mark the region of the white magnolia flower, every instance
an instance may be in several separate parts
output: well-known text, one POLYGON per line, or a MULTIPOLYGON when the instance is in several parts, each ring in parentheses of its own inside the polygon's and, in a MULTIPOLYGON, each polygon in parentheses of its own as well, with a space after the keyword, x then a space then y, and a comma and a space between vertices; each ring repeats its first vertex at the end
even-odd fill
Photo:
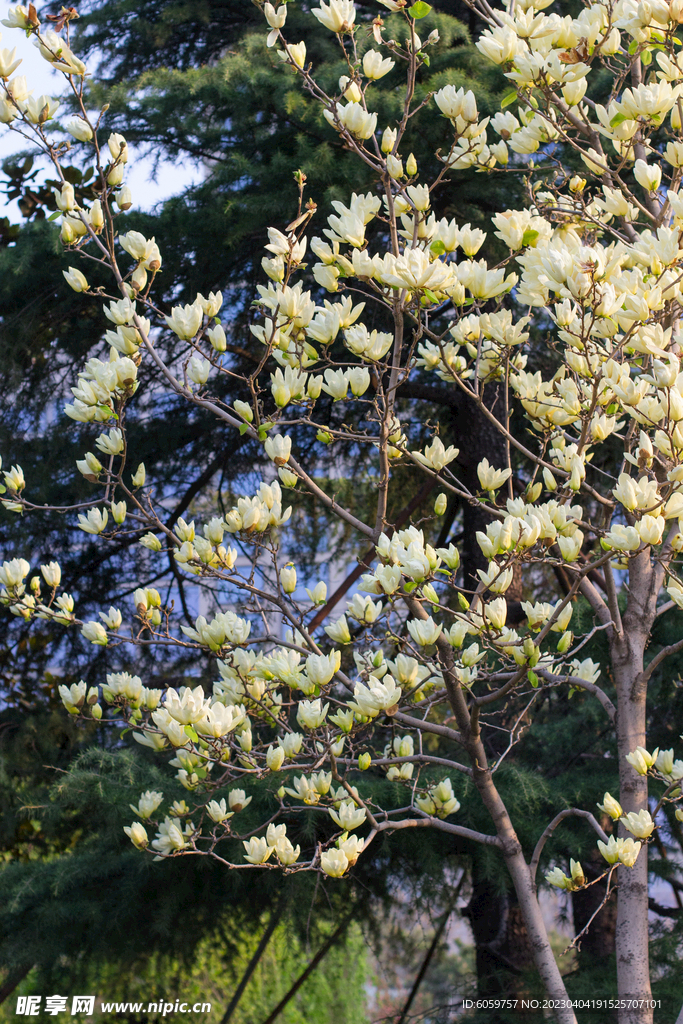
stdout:
POLYGON ((329 708, 329 704, 323 704, 322 700, 319 698, 312 701, 304 700, 300 701, 297 710, 297 720, 304 728, 311 729, 319 728, 322 724, 327 714, 329 708))
POLYGON ((337 878, 343 876, 349 866, 349 861, 345 853, 340 849, 332 849, 321 853, 321 867, 323 872, 328 876, 337 878))
POLYGON ((459 454, 459 450, 452 446, 450 446, 446 449, 439 438, 435 437, 431 444, 425 448, 424 454, 418 451, 413 451, 412 454, 416 460, 429 468, 439 471, 456 458, 459 454))
POLYGON ((367 78, 378 80, 388 73, 395 66, 395 62, 389 58, 383 58, 379 52, 371 49, 366 52, 363 57, 363 72, 367 78))
POLYGON ((329 813, 334 822, 345 831, 353 831, 366 821, 366 812, 364 808, 359 807, 351 800, 347 800, 342 802, 338 809, 329 808, 329 813))
POLYGON ((163 793, 156 791, 147 790, 142 794, 137 805, 130 805, 131 810, 137 815, 143 819, 148 819, 160 805, 163 799, 163 793))
POLYGON ((355 21, 356 10, 353 0, 329 0, 328 5, 322 0, 319 8, 313 8, 311 12, 321 24, 335 33, 340 33, 348 31, 355 21))

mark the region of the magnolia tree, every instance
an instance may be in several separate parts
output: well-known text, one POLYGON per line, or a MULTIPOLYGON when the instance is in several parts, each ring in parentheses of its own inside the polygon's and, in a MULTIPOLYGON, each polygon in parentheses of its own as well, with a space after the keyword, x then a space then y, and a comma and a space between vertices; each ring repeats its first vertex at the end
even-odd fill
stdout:
MULTIPOLYGON (((167 807, 161 792, 142 793, 127 833, 136 847, 161 859, 200 853, 237 870, 317 871, 333 878, 344 876, 380 833, 425 826, 489 845, 503 857, 516 892, 536 965, 558 1022, 576 1021, 539 906, 536 873, 548 839, 569 815, 596 833, 608 892, 617 887, 617 968, 621 1024, 653 1020, 648 959, 648 844, 667 813, 681 819, 682 759, 647 746, 647 681, 683 641, 644 657, 656 617, 683 603, 683 581, 677 566, 683 538, 683 390, 678 333, 682 278, 683 63, 678 64, 682 0, 588 4, 577 18, 544 12, 550 0, 515 0, 501 9, 471 0, 485 24, 477 48, 502 69, 512 86, 494 117, 480 117, 474 95, 449 85, 417 101, 416 83, 438 34, 421 40, 416 29, 431 8, 421 1, 380 0, 397 17, 361 22, 351 0, 330 0, 310 12, 336 39, 347 71, 332 94, 317 81, 304 44, 287 38, 287 5, 263 4, 268 45, 320 105, 327 127, 375 175, 375 189, 340 202, 319 235, 311 237, 316 208, 299 173, 297 215, 269 232, 253 340, 259 363, 251 375, 239 377, 226 347, 220 292, 164 312, 149 297, 163 258, 154 240, 134 231, 117 234, 117 216, 131 207, 126 139, 114 133, 104 142, 86 102, 84 65, 69 46, 70 7, 43 29, 32 6, 12 8, 3 24, 31 35, 45 60, 65 78, 78 112, 64 127, 96 164, 97 199, 79 204, 68 182, 57 192, 63 246, 82 262, 64 275, 86 301, 104 301, 107 352, 79 369, 66 415, 93 428, 93 446, 76 465, 93 486, 93 499, 73 510, 83 531, 105 543, 133 531, 153 562, 171 550, 180 574, 216 596, 215 613, 182 627, 154 589, 140 586, 129 611, 112 608, 91 622, 78 618, 55 561, 40 567, 42 580, 21 557, 4 563, 2 601, 17 617, 51 619, 124 656, 128 645, 190 650, 216 663, 212 694, 199 686, 155 691, 124 671, 109 674, 103 687, 61 687, 68 712, 127 725, 140 743, 158 752, 189 793, 167 807), (606 793, 597 819, 590 808, 560 808, 531 851, 523 849, 497 781, 487 742, 497 707, 516 708, 508 749, 531 702, 549 687, 583 691, 599 702, 618 749, 619 799, 606 793), (224 515, 164 526, 163 500, 128 446, 125 417, 150 364, 173 393, 263 446, 268 478, 224 515), (288 509, 282 488, 307 492, 372 550, 362 585, 340 618, 321 629, 324 582, 296 601, 297 571, 287 558, 288 509), (457 450, 435 436, 417 448, 398 420, 402 387, 417 373, 434 375, 473 402, 503 436, 507 465, 478 465, 480 489, 472 494, 458 479, 457 450), (434 514, 443 514, 449 495, 485 510, 491 525, 476 537, 488 564, 475 591, 464 589, 456 546, 432 547, 423 527, 392 524, 387 514, 394 469, 400 463, 440 488, 434 514), (529 204, 493 215, 491 230, 510 252, 496 267, 477 257, 487 234, 430 213, 434 190, 456 188, 460 171, 474 168, 489 174, 525 172, 529 204), (367 523, 320 483, 326 453, 361 449, 376 473, 376 514, 367 523), (427 102, 439 107, 447 140, 429 182, 402 147, 406 131, 427 102), (558 602, 523 602, 524 625, 508 627, 506 593, 514 577, 539 578, 539 569, 559 570, 568 587, 558 602), (377 124, 372 83, 405 67, 402 112, 394 125, 377 124), (239 825, 254 780, 275 779, 275 813, 248 835, 239 825), (330 838, 302 851, 286 835, 294 811, 331 818, 330 838), (476 792, 491 821, 487 832, 468 827, 455 794, 460 775, 476 792), (368 768, 396 782, 405 798, 385 808, 362 786, 368 768), (607 638, 612 696, 598 684, 600 670, 581 650, 598 631, 607 638), (555 362, 553 375, 526 370, 534 327, 555 362), (165 330, 187 344, 181 357, 165 362, 154 344, 165 330), (574 636, 571 615, 580 596, 593 610, 589 633, 574 636), (586 97, 591 73, 609 72, 604 105, 586 97), (229 404, 213 394, 222 375, 242 398, 229 404), (112 284, 90 288, 85 272, 93 264, 112 284), (524 434, 510 430, 512 414, 526 419, 524 434), (497 406, 485 399, 485 385, 496 387, 497 406)), ((56 100, 33 96, 11 52, 2 50, 0 120, 39 144, 61 176, 61 159, 73 147, 54 118, 56 100)), ((6 510, 33 513, 20 466, 4 472, 6 510)), ((546 862, 548 883, 570 893, 588 884, 577 861, 565 871, 546 862)))

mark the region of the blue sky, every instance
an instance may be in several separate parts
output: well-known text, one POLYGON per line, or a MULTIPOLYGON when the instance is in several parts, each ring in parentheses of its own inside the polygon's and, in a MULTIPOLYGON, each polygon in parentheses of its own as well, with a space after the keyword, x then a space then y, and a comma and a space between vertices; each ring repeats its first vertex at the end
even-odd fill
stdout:
MULTIPOLYGON (((137 158, 132 148, 126 181, 132 189, 135 208, 148 210, 164 199, 180 192, 193 181, 200 177, 201 171, 189 164, 185 158, 179 166, 167 161, 160 164, 153 180, 153 160, 137 158)), ((17 29, 9 29, 3 26, 0 42, 0 48, 11 50, 15 48, 23 63, 15 70, 15 75, 25 75, 30 88, 35 96, 43 94, 58 97, 64 90, 65 80, 62 74, 54 72, 40 55, 33 42, 17 29)), ((8 126, 0 124, 0 160, 28 148, 28 143, 15 132, 8 130, 8 126)), ((14 223, 21 219, 16 203, 3 206, 0 196, 0 216, 8 216, 14 223)), ((9 5, 2 1, 0 8, 3 18, 9 5)))

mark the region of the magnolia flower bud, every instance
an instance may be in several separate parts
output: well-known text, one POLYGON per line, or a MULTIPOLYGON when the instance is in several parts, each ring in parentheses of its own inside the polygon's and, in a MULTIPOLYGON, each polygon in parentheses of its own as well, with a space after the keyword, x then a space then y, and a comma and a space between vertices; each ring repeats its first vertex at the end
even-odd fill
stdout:
POLYGON ((266 754, 266 762, 269 769, 274 772, 279 771, 285 759, 285 751, 282 746, 270 746, 266 754))
POLYGON ((418 173, 418 168, 416 160, 412 152, 408 158, 406 162, 406 173, 409 177, 413 177, 418 173))
POLYGON ((51 562, 46 565, 41 565, 41 573, 47 585, 54 588, 58 587, 61 581, 61 568, 57 562, 51 562))
POLYGON ((96 645, 105 646, 109 643, 106 631, 102 624, 94 621, 90 621, 83 624, 81 632, 85 639, 96 645))
POLYGON ((640 746, 633 751, 626 755, 626 759, 629 763, 639 775, 647 775, 648 771, 651 769, 655 762, 659 753, 659 747, 652 753, 648 752, 644 747, 640 746))
POLYGON ((437 496, 434 506, 434 511, 437 516, 441 516, 445 513, 447 506, 447 495, 443 492, 437 496))
POLYGON ((60 232, 60 238, 64 245, 69 245, 73 244, 77 237, 77 234, 71 221, 64 217, 60 232))
POLYGON ((623 815, 623 811, 620 803, 607 792, 606 792, 603 799, 603 803, 597 805, 599 809, 610 817, 615 821, 620 819, 623 815))
POLYGON ((562 95, 568 106, 573 106, 579 104, 585 94, 588 83, 585 77, 572 82, 569 82, 562 86, 562 95))
POLYGON ((286 594, 291 594, 296 590, 297 582, 297 578, 296 569, 290 565, 282 568, 279 575, 281 584, 283 589, 286 594))
POLYGON ((112 502, 111 507, 112 515, 114 520, 117 524, 121 524, 125 521, 127 510, 127 505, 125 500, 117 502, 112 502))
POLYGON ((128 152, 127 143, 124 137, 120 134, 116 133, 112 133, 109 137, 108 142, 108 147, 113 160, 118 160, 122 163, 126 163, 128 159, 128 152))
POLYGON ((289 54, 282 54, 283 59, 288 59, 288 55, 291 60, 296 67, 303 69, 306 61, 306 43, 302 41, 297 44, 289 44, 288 48, 289 54))
POLYGON ((634 175, 638 183, 644 188, 651 192, 656 192, 661 182, 662 170, 660 164, 655 164, 649 165, 645 160, 639 159, 635 161, 634 171, 634 175))
POLYGON ((573 635, 572 631, 567 631, 562 634, 557 644, 556 649, 558 653, 563 654, 568 651, 573 641, 573 635))
POLYGON ((220 353, 225 352, 227 348, 227 341, 224 329, 219 323, 207 331, 207 336, 214 350, 220 353))
POLYGON ((284 486, 290 489, 294 489, 298 482, 298 477, 292 471, 285 467, 279 467, 278 472, 279 478, 284 486))
POLYGON ((131 276, 131 282, 132 286, 136 292, 142 291, 144 289, 147 282, 147 273, 145 268, 141 265, 136 268, 131 276))
POLYGON ((64 277, 72 289, 77 292, 89 291, 89 285, 83 273, 77 269, 72 267, 69 267, 68 271, 62 271, 64 277))
POLYGON ((387 154, 391 153, 395 145, 397 137, 397 129, 393 129, 388 127, 383 132, 381 143, 381 149, 383 153, 387 154))
POLYGON ((131 826, 125 826, 123 830, 130 839, 134 846, 139 849, 145 849, 149 843, 147 833, 143 825, 138 822, 134 822, 131 826))
POLYGON ((125 167, 124 163, 117 163, 112 166, 107 176, 107 184, 113 187, 119 186, 122 182, 125 174, 125 167))
POLYGON ((339 80, 339 89, 344 98, 350 102, 358 103, 361 101, 362 95, 360 88, 357 82, 350 79, 346 76, 341 76, 339 80))
POLYGON ((162 548, 162 543, 153 533, 146 533, 140 540, 141 545, 151 551, 156 552, 160 551, 162 548))
POLYGON ((253 413, 250 405, 247 403, 240 400, 235 400, 233 404, 236 412, 245 422, 250 423, 253 421, 253 413))
POLYGON ((127 185, 123 185, 116 194, 116 201, 117 205, 121 211, 127 211, 133 204, 132 193, 130 187, 127 185))
POLYGON ((53 189, 53 193, 57 207, 61 211, 70 211, 74 210, 76 205, 75 200, 75 191, 72 184, 66 182, 62 184, 60 191, 53 189))
POLYGON ((400 157, 389 154, 386 158, 387 169, 389 174, 395 179, 401 179, 404 175, 403 163, 400 157))
POLYGON ((84 142, 91 140, 93 137, 93 132, 88 123, 82 117, 75 117, 64 125, 66 130, 75 138, 79 141, 84 142))
POLYGON ((104 226, 104 219, 102 207, 100 200, 96 199, 91 205, 89 213, 90 225, 95 233, 100 233, 104 226))

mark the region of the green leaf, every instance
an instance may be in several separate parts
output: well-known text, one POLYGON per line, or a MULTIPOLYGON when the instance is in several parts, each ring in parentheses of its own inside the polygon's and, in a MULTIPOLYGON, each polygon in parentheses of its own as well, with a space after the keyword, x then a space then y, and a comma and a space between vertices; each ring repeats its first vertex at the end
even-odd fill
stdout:
POLYGON ((0 484, 0 494, 6 493, 6 487, 2 484, 0 484))
POLYGON ((191 724, 184 725, 184 731, 187 736, 194 742, 198 742, 198 735, 194 728, 191 724))
POLYGON ((611 127, 615 127, 627 120, 627 116, 622 113, 618 113, 609 122, 611 127))
POLYGON ((265 441, 267 437, 267 433, 266 429, 262 426, 260 426, 258 432, 258 436, 260 441, 264 442, 265 441))
POLYGON ((240 425, 239 430, 239 434, 242 436, 246 433, 249 427, 249 424, 245 422, 240 425))
POLYGON ((409 15, 416 20, 419 20, 425 17, 430 13, 432 9, 431 5, 425 2, 425 0, 417 0, 408 11, 409 15))
POLYGON ((425 66, 430 67, 430 57, 427 55, 423 55, 422 58, 422 62, 425 66))
POLYGON ((644 66, 648 66, 652 61, 652 54, 650 50, 644 50, 640 56, 641 62, 644 66))
POLYGON ((516 89, 512 89, 505 93, 500 102, 500 105, 502 109, 510 105, 517 100, 518 96, 516 89))
POLYGON ((63 168, 64 177, 66 181, 74 185, 81 183, 83 176, 82 172, 77 168, 72 166, 68 166, 63 168))
POLYGON ((637 52, 639 44, 638 41, 633 40, 628 48, 629 55, 633 55, 637 52))
POLYGON ((48 221, 53 221, 57 219, 61 216, 61 211, 57 210, 52 214, 48 217, 48 221))
POLYGON ((529 669, 528 674, 528 678, 530 683, 533 688, 537 688, 539 684, 539 679, 536 673, 529 669))
POLYGON ((430 245, 430 250, 434 255, 439 256, 446 252, 446 248, 443 242, 439 238, 430 245))
POLYGON ((430 302, 434 303, 438 303, 439 301, 438 297, 434 293, 428 289, 425 289, 424 295, 430 302))
POLYGON ((539 231, 532 229, 527 229, 523 235, 522 242, 522 246, 525 247, 531 245, 536 241, 539 236, 539 231))
POLYGON ((410 593, 416 589, 418 585, 416 582, 404 583, 404 590, 406 593, 410 593))

